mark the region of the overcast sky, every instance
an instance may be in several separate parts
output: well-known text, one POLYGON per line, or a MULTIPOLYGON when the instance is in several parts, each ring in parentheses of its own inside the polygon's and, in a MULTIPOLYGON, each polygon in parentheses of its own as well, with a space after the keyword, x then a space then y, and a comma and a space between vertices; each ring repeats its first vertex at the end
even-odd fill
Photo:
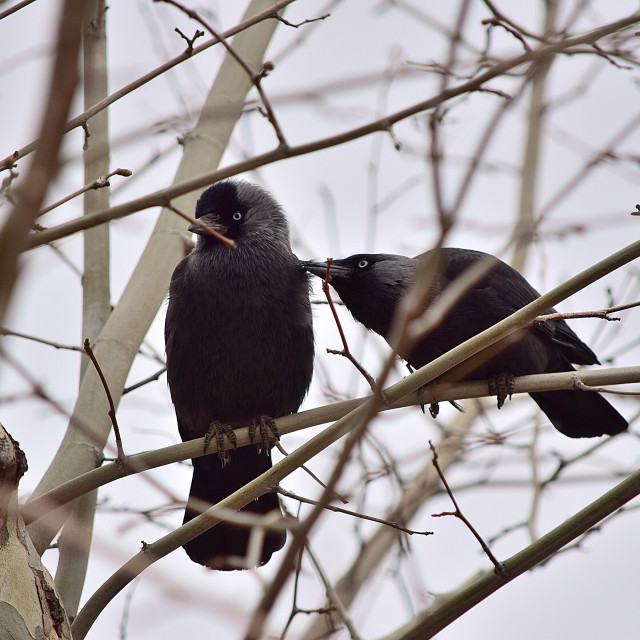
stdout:
MULTIPOLYGON (((526 265, 526 277, 543 292, 638 238, 640 219, 629 216, 638 201, 640 129, 638 68, 584 54, 555 61, 547 87, 549 114, 544 126, 534 211, 546 214, 526 265), (584 170, 604 148, 612 152, 593 169, 584 170)), ((314 2, 301 0, 285 13, 293 23, 330 12, 330 18, 299 29, 279 25, 267 55, 276 66, 264 84, 291 146, 343 132, 437 94, 441 80, 433 65, 446 61, 448 42, 440 26, 453 26, 459 3, 314 2)), ((291 221, 295 251, 302 258, 341 257, 363 251, 415 255, 432 247, 438 231, 429 154, 429 123, 421 115, 394 126, 399 152, 388 134, 377 134, 307 156, 279 162, 242 177, 264 185, 281 202, 291 221)), ((562 555, 499 591, 440 634, 443 640, 637 638, 638 514, 633 510, 617 517, 577 549, 562 555)), ((131 169, 136 179, 113 178, 113 204, 121 203, 171 184, 182 153, 176 139, 192 127, 222 58, 221 47, 213 47, 113 105, 109 112, 112 140, 111 166, 131 169)), ((127 624, 128 638, 163 640, 179 637, 242 637, 244 622, 279 560, 258 571, 228 574, 204 571, 178 550, 145 573, 135 588, 127 624)), ((435 531, 434 537, 411 537, 411 555, 391 555, 357 601, 352 616, 363 638, 378 638, 406 621, 436 593, 455 588, 488 564, 469 532, 454 518, 433 519, 430 514, 451 508, 446 499, 437 498, 410 525, 435 531)), ((496 486, 460 489, 462 508, 488 539, 529 517, 532 497, 527 449, 536 408, 527 398, 517 398, 498 415, 494 410, 475 425, 465 463, 450 472, 454 487, 491 479, 496 486), (508 447, 477 447, 488 430, 504 431, 519 428, 508 447)), ((0 22, 0 137, 3 157, 34 139, 43 107, 59 3, 39 1, 0 22)), ((517 216, 529 101, 525 96, 505 114, 461 209, 448 245, 488 251, 510 260, 507 244, 517 216)), ((26 255, 7 328, 64 344, 81 345, 81 282, 74 268, 45 246, 26 255)), ((184 50, 175 27, 190 35, 198 27, 172 7, 138 0, 111 3, 108 13, 110 91, 118 89, 184 50)), ((85 598, 138 549, 141 541, 153 542, 182 521, 180 508, 151 523, 128 511, 164 505, 166 497, 137 476, 103 488, 85 598)), ((617 483, 615 476, 638 467, 640 448, 636 436, 624 435, 574 467, 569 479, 545 491, 535 527, 542 535, 617 483)), ((44 402, 19 397, 31 386, 0 365, 0 420, 25 450, 31 469, 20 484, 23 498, 33 490, 63 437, 67 421, 44 402)), ((502 97, 517 90, 519 76, 490 81, 491 91, 451 100, 442 125, 444 205, 455 202, 465 169, 502 97)), ((136 452, 179 442, 165 376, 139 392, 123 397, 118 413, 127 451, 136 452)), ((457 418, 454 410, 443 406, 439 424, 412 408, 375 421, 374 436, 392 451, 406 480, 428 459, 428 438, 438 439, 440 427, 457 418)), ((71 411, 78 385, 78 354, 7 336, 2 344, 58 402, 71 411)), ((326 306, 315 307, 317 361, 314 381, 304 409, 329 403, 329 388, 345 396, 365 395, 367 387, 347 362, 324 352, 340 345, 326 306)), ((636 366, 638 311, 623 312, 621 324, 582 319, 571 324, 607 365, 636 366)), ((340 516, 326 515, 312 538, 312 547, 334 581, 357 553, 359 541, 373 527, 340 516)), ((156 221, 158 210, 147 210, 112 224, 112 298, 116 303, 156 221)), ((559 305, 565 311, 597 309, 639 299, 638 262, 603 279, 559 305)), ((273 148, 277 142, 269 123, 253 110, 238 125, 222 166, 273 148)), ((391 479, 373 481, 362 504, 361 468, 353 468, 341 488, 352 496, 350 507, 381 515, 399 492, 391 479)), ((475 0, 465 23, 459 74, 474 74, 485 43, 487 6, 475 0)), ((82 134, 78 130, 66 136, 62 170, 47 199, 51 202, 82 186, 82 134)), ((538 450, 542 477, 553 469, 559 455, 572 458, 593 444, 564 438, 542 418, 538 450)), ((578 34, 634 12, 637 2, 590 2, 569 31, 578 34)), ((377 374, 386 346, 340 313, 355 352, 377 374)), ((247 3, 189 2, 222 31, 237 23, 247 3)), ((109 605, 87 637, 97 640, 114 638, 130 593, 129 588, 109 605)), ((187 496, 191 473, 187 463, 155 470, 151 475, 183 500, 187 496)), ((519 25, 540 32, 543 2, 499 3, 519 25)), ((323 589, 307 563, 303 568, 301 608, 323 606, 323 589)), ((522 53, 522 44, 501 29, 491 30, 491 55, 501 59, 522 53)), ((497 541, 493 552, 504 559, 529 543, 522 527, 497 541)), ((279 600, 270 621, 269 632, 278 636, 291 606, 291 589, 279 600)), ((284 487, 304 495, 318 495, 319 489, 301 471, 286 479, 284 487)), ((82 214, 78 199, 42 218, 47 227, 82 214)), ((150 347, 163 356, 164 305, 146 337, 150 347)), ((82 268, 81 235, 58 243, 68 262, 82 268)), ((129 384, 153 373, 159 365, 147 356, 135 362, 129 384)), ((310 464, 325 479, 340 446, 310 464)), ((639 412, 637 400, 612 400, 630 420, 639 412)), ((291 450, 312 436, 306 431, 285 438, 282 445, 291 450)), ((562 2, 558 22, 563 25, 579 2, 562 2)), ((381 466, 373 448, 364 448, 363 456, 376 472, 381 466)), ((54 574, 57 552, 49 550, 43 560, 54 574)), ((289 637, 300 637, 309 620, 298 621, 289 637)), ((72 116, 83 110, 78 97, 72 116)))

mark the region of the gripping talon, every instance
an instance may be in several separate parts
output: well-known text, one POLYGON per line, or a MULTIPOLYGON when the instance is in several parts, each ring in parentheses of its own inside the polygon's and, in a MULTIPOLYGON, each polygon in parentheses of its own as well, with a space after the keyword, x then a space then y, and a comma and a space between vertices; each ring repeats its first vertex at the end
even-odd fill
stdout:
POLYGON ((269 416, 265 415, 261 415, 252 420, 249 426, 249 434, 250 440, 254 445, 259 454, 263 452, 267 453, 274 444, 279 441, 279 433, 274 420, 269 416), (256 440, 257 431, 259 431, 259 438, 256 440))
POLYGON ((513 374, 509 373, 502 373, 495 376, 491 376, 488 381, 489 393, 492 395, 496 395, 498 409, 502 408, 507 398, 507 397, 511 400, 515 387, 515 379, 513 374))
POLYGON ((210 443, 214 438, 218 446, 218 456, 223 468, 230 460, 229 451, 224 448, 224 439, 225 434, 235 449, 237 448, 237 438, 233 429, 230 425, 219 422, 212 422, 210 425, 208 430, 204 437, 204 451, 206 451, 210 443))

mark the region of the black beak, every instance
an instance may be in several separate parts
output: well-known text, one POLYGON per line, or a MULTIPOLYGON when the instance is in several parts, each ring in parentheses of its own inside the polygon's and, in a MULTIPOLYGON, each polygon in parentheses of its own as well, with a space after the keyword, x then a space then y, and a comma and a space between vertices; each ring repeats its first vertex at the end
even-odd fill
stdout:
POLYGON ((195 234, 202 235, 206 235, 206 231, 201 227, 197 225, 191 223, 188 227, 188 231, 195 234))
MULTIPOLYGON (((327 269, 327 262, 311 261, 302 261, 301 264, 307 271, 323 279, 326 277, 327 269)), ((330 275, 333 277, 346 277, 349 271, 347 268, 338 263, 341 261, 332 261, 330 269, 330 275)))
POLYGON ((198 220, 199 224, 190 224, 188 227, 188 231, 195 234, 203 236, 208 236, 212 235, 206 229, 213 231, 216 234, 226 235, 228 230, 226 225, 221 224, 219 220, 212 214, 206 214, 208 215, 198 220))

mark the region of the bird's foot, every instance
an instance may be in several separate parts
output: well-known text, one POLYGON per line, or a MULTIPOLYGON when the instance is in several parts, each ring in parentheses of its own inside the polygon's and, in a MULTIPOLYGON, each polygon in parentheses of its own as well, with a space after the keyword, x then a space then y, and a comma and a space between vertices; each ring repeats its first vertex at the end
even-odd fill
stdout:
POLYGON ((509 373, 503 373, 490 377, 488 380, 489 393, 496 396, 498 409, 502 408, 507 398, 511 399, 515 386, 515 378, 513 374, 509 373))
POLYGON ((259 453, 268 452, 273 445, 279 441, 279 433, 274 420, 270 416, 264 415, 260 415, 252 420, 249 426, 249 436, 252 443, 256 448, 259 453), (256 435, 259 430, 259 437, 256 441, 256 435))
MULTIPOLYGON (((438 402, 432 402, 429 406, 429 412, 432 418, 437 418, 440 410, 438 402)), ((460 404, 455 401, 448 401, 457 411, 464 412, 464 410, 460 404)), ((422 412, 425 413, 424 405, 421 405, 422 412)))
POLYGON ((229 451, 224 448, 224 440, 225 434, 235 450, 237 447, 237 437, 232 427, 228 424, 215 421, 210 424, 208 431, 204 437, 204 452, 214 438, 218 446, 218 456, 223 468, 230 460, 230 456, 229 451))

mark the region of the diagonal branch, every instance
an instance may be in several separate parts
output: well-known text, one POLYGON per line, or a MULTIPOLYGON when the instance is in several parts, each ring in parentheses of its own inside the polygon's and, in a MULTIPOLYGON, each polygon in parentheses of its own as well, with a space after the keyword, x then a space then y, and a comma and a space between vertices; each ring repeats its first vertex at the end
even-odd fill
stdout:
POLYGON ((434 636, 481 601, 527 571, 546 560, 565 546, 588 531, 599 522, 640 494, 640 471, 636 471, 612 489, 558 526, 535 542, 503 562, 504 572, 499 574, 492 570, 482 572, 455 591, 439 596, 432 605, 409 623, 393 633, 388 640, 426 640, 434 636))
MULTIPOLYGON (((26 503, 22 510, 23 519, 28 524, 46 515, 49 511, 69 502, 89 491, 130 475, 173 463, 204 455, 204 437, 159 449, 129 456, 121 464, 111 463, 87 472, 58 486, 50 491, 26 503)), ((640 367, 625 367, 600 370, 587 370, 554 374, 540 374, 517 377, 514 382, 514 394, 576 388, 576 379, 590 386, 605 384, 623 384, 640 383, 640 367)), ((449 401, 489 397, 487 382, 475 381, 447 385, 429 385, 418 392, 405 395, 402 399, 388 404, 383 411, 412 406, 418 406, 437 401, 449 401)), ((280 434, 285 435, 340 419, 369 399, 365 397, 344 401, 279 418, 275 422, 280 434)), ((235 429, 238 448, 252 444, 249 434, 249 427, 235 429)), ((212 442, 205 455, 217 454, 217 444, 212 442)), ((414 373, 404 379, 410 381, 414 373)))
MULTIPOLYGON (((219 39, 214 38, 189 51, 188 49, 184 52, 107 97, 68 122, 64 126, 64 133, 85 125, 88 120, 122 98, 188 59, 193 55, 198 54, 219 43, 219 39)), ((277 19, 281 11, 295 0, 279 0, 270 7, 247 18, 237 25, 223 32, 222 37, 229 38, 242 32, 259 23, 269 19, 277 19)), ((8 169, 14 165, 17 161, 33 152, 42 142, 42 138, 38 138, 0 161, 0 171, 8 169)))
POLYGON ((562 52, 568 52, 577 45, 591 43, 618 31, 640 22, 640 11, 627 17, 584 34, 542 47, 496 64, 475 78, 448 89, 433 97, 410 106, 384 117, 339 134, 285 149, 279 147, 275 149, 221 169, 204 173, 193 178, 104 211, 98 212, 91 217, 75 219, 34 235, 29 240, 27 248, 31 249, 77 232, 89 226, 124 217, 138 211, 158 206, 164 206, 176 197, 229 177, 289 158, 298 157, 353 141, 376 132, 387 132, 395 123, 436 107, 444 102, 465 93, 478 90, 487 82, 521 65, 541 60, 562 52))
POLYGON ((430 439, 429 446, 433 454, 432 461, 433 465, 445 489, 455 508, 455 512, 445 512, 437 514, 432 514, 433 517, 442 517, 448 515, 455 516, 463 522, 471 532, 479 543, 485 553, 494 565, 496 573, 501 573, 505 570, 502 565, 495 557, 488 546, 475 528, 462 512, 448 483, 440 466, 436 449, 430 439))
POLYGON ((227 41, 225 37, 217 33, 215 29, 194 10, 186 7, 175 0, 152 0, 155 2, 164 2, 172 5, 181 10, 192 19, 197 21, 206 29, 221 43, 228 53, 241 67, 250 79, 257 91, 259 95, 266 112, 266 116, 273 127, 281 147, 286 148, 288 145, 274 112, 270 102, 262 86, 262 80, 273 67, 272 63, 264 63, 258 73, 254 73, 250 66, 227 41))
POLYGON ((89 339, 85 339, 84 344, 84 350, 87 354, 96 370, 104 389, 109 405, 109 410, 108 414, 111 420, 115 438, 117 450, 117 458, 116 462, 120 462, 126 458, 123 447, 119 427, 117 422, 115 405, 106 379, 90 344, 89 339))

